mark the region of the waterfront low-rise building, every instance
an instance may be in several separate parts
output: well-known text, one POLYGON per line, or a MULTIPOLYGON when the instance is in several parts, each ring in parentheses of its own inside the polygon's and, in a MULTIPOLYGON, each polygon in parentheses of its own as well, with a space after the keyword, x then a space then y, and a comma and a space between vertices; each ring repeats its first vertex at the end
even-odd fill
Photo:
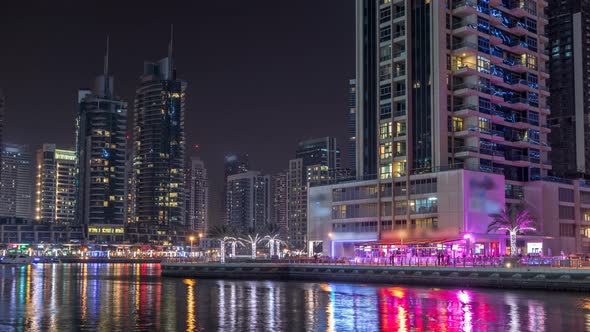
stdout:
POLYGON ((546 177, 517 186, 507 183, 502 175, 461 169, 455 169, 433 173, 413 175, 400 179, 353 181, 340 181, 329 185, 311 186, 308 197, 308 234, 310 254, 321 253, 326 256, 349 257, 358 255, 360 250, 378 250, 380 255, 386 255, 397 249, 410 247, 467 249, 470 255, 501 255, 510 254, 509 236, 501 233, 488 233, 487 228, 493 218, 489 215, 501 212, 507 206, 518 204, 530 211, 536 220, 537 231, 519 235, 517 245, 520 254, 556 255, 563 253, 590 253, 590 185, 582 180, 568 180, 546 177))
POLYGON ((31 219, 9 217, 0 218, 0 243, 10 244, 11 243, 29 244, 38 243, 62 243, 79 242, 83 241, 83 226, 79 225, 62 225, 50 223, 41 223, 35 222, 31 219))

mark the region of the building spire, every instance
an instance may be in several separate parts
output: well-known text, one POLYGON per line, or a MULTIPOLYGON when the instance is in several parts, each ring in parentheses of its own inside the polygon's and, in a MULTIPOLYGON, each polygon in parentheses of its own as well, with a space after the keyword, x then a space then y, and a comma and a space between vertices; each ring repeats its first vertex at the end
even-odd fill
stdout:
POLYGON ((105 96, 109 96, 110 94, 110 88, 109 83, 110 85, 109 68, 109 37, 107 34, 106 43, 106 52, 104 58, 104 74, 103 72, 104 78, 104 92, 105 96))
POLYGON ((174 63, 173 62, 173 32, 174 34, 173 24, 171 24, 170 33, 170 38, 168 50, 168 79, 172 80, 173 78, 174 63))

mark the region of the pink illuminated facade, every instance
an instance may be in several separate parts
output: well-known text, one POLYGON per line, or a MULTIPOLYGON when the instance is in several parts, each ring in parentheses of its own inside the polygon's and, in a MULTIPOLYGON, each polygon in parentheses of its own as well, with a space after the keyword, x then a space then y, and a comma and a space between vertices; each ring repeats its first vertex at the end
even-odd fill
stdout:
POLYGON ((459 242, 465 245, 467 233, 474 247, 483 254, 502 254, 505 246, 502 234, 487 234, 487 227, 491 219, 488 215, 501 211, 505 205, 505 179, 500 175, 459 169, 435 173, 412 175, 410 179, 411 186, 409 192, 405 182, 376 180, 345 182, 325 186, 311 187, 309 195, 308 228, 309 248, 318 248, 317 243, 322 242, 323 254, 330 256, 354 256, 355 245, 362 243, 372 243, 397 247, 414 244, 426 245, 459 242))
POLYGON ((460 169, 441 172, 415 175, 410 176, 412 186, 408 189, 403 182, 376 180, 342 182, 329 185, 310 187, 308 199, 308 246, 310 254, 320 253, 327 256, 354 257, 359 245, 379 245, 386 253, 393 249, 412 247, 446 247, 465 252, 469 255, 498 256, 509 254, 508 235, 503 233, 487 233, 487 228, 492 220, 490 215, 501 211, 507 204, 518 203, 531 212, 536 220, 537 231, 519 235, 517 245, 520 254, 529 254, 550 256, 565 253, 590 253, 590 185, 580 180, 574 181, 551 178, 526 183, 522 192, 511 192, 512 188, 502 175, 460 169), (392 192, 394 203, 392 208, 392 192))

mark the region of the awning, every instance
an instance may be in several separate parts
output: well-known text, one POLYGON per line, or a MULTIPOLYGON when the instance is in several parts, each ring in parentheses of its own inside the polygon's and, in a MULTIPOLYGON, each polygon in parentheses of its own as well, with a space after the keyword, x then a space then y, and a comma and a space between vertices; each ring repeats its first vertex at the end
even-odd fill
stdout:
POLYGON ((434 245, 451 242, 460 241, 465 241, 460 237, 451 237, 449 238, 434 238, 412 239, 403 239, 403 241, 400 239, 393 239, 373 241, 360 243, 357 243, 354 245, 359 246, 384 245, 393 245, 397 246, 404 245, 434 245))

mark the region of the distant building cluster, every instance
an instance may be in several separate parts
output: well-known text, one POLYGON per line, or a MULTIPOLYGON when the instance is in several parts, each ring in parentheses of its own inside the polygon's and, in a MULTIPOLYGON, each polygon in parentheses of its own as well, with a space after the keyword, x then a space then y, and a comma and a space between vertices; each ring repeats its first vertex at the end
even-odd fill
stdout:
MULTIPOLYGON (((90 243, 115 243, 134 242, 164 244, 186 243, 188 235, 207 232, 208 222, 208 177, 204 163, 194 157, 187 164, 184 124, 186 82, 177 78, 173 60, 171 39, 167 57, 157 62, 146 62, 136 92, 133 108, 133 135, 128 134, 128 102, 116 96, 113 77, 109 71, 108 40, 103 74, 96 78, 93 89, 79 89, 78 94, 78 110, 75 119, 75 146, 72 150, 61 149, 50 143, 43 144, 36 152, 36 168, 32 157, 33 153, 28 146, 2 144, 2 168, 0 182, 0 223, 5 225, 1 241, 86 241, 90 243), (50 233, 38 235, 45 230, 50 233)), ((4 95, 0 92, 0 124, 5 110, 4 95)))

